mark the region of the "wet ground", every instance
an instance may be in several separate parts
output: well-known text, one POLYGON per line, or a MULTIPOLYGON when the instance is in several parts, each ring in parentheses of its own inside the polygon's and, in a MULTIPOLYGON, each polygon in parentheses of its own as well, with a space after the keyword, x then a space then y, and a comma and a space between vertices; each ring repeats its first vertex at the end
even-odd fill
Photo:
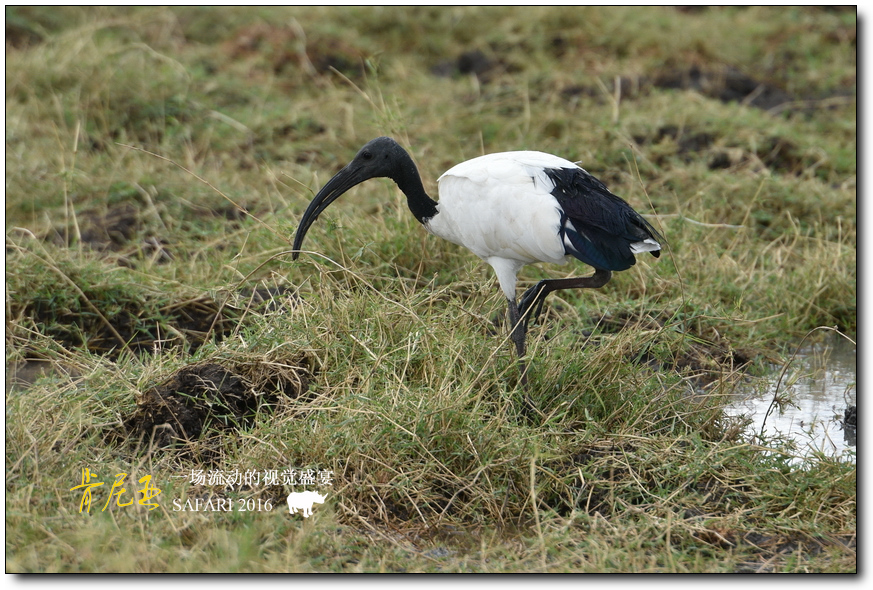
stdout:
POLYGON ((797 446, 798 461, 817 452, 830 456, 854 460, 853 452, 856 446, 856 345, 842 337, 831 337, 824 343, 805 346, 800 349, 782 377, 783 367, 775 367, 764 392, 760 388, 750 387, 740 393, 736 402, 726 409, 730 415, 746 415, 754 419, 748 430, 750 434, 763 433, 765 437, 784 436, 795 442, 797 446))

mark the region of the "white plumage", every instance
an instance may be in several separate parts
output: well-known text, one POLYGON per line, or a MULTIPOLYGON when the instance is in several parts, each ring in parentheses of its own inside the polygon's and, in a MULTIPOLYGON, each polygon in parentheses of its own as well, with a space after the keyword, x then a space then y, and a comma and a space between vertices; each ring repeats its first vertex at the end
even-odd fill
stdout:
POLYGON ((437 205, 438 214, 423 224, 431 233, 467 248, 494 268, 506 298, 516 299, 516 274, 523 265, 539 262, 566 264, 567 255, 559 233, 561 225, 561 208, 552 193, 556 184, 542 172, 547 168, 576 167, 573 163, 552 155, 534 151, 518 151, 486 155, 458 164, 439 177, 438 182, 440 199, 437 205))

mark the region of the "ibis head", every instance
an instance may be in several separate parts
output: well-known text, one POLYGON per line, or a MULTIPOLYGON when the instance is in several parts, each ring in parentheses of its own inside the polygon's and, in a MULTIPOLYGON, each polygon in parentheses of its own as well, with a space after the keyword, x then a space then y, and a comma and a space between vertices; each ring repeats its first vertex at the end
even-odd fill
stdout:
POLYGON ((326 208, 343 194, 355 186, 369 179, 383 177, 392 179, 406 195, 409 206, 413 213, 422 222, 436 214, 436 203, 426 195, 417 169, 408 153, 390 137, 380 137, 372 140, 362 147, 350 163, 343 168, 321 188, 304 213, 302 217, 295 236, 292 258, 296 259, 306 233, 312 224, 326 208))

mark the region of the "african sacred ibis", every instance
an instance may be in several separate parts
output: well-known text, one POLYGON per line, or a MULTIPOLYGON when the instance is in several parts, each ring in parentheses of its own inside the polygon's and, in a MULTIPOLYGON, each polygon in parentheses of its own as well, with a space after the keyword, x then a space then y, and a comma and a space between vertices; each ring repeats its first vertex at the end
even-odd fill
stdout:
POLYGON ((425 192, 418 170, 407 152, 390 137, 380 137, 367 143, 348 165, 341 170, 318 192, 301 219, 293 245, 295 260, 309 227, 329 205, 349 189, 371 178, 384 177, 392 179, 406 196, 409 209, 430 233, 467 248, 493 267, 508 303, 511 333, 521 364, 523 382, 526 325, 530 311, 535 306, 538 313, 547 294, 556 290, 575 288, 600 288, 610 280, 612 271, 626 270, 635 263, 635 254, 647 252, 658 258, 663 239, 655 229, 623 200, 609 191, 603 183, 575 164, 557 156, 535 151, 520 151, 488 154, 456 165, 438 178, 440 201, 434 201, 425 192), (588 277, 542 280, 523 294, 520 304, 516 304, 516 276, 523 265, 540 262, 565 263, 569 255, 595 268, 594 274, 588 277))

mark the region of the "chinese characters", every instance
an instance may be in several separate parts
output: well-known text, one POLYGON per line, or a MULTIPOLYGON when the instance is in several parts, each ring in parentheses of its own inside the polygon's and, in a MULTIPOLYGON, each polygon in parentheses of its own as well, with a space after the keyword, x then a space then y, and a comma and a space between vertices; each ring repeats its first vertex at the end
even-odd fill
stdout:
POLYGON ((237 469, 225 471, 219 470, 211 470, 207 471, 192 469, 189 476, 190 483, 196 485, 221 486, 230 489, 242 487, 250 488, 260 486, 284 485, 317 486, 332 486, 334 473, 332 470, 299 469, 288 468, 281 471, 275 469, 271 470, 246 470, 241 472, 237 469))
MULTIPOLYGON (((82 489, 82 495, 79 507, 79 512, 84 511, 90 513, 93 489, 105 485, 103 481, 92 482, 90 478, 99 476, 86 467, 82 469, 80 484, 69 489, 72 491, 82 489)), ((137 504, 148 507, 150 511, 160 506, 157 502, 152 500, 162 493, 160 489, 151 486, 151 475, 145 475, 137 481, 144 486, 140 490, 136 490, 133 494, 142 494, 137 504)), ((124 473, 115 474, 115 480, 112 484, 108 498, 101 511, 105 511, 110 505, 113 497, 116 497, 116 505, 120 507, 131 506, 134 502, 134 498, 127 502, 123 502, 123 496, 127 491, 124 485, 128 474, 124 473)))

